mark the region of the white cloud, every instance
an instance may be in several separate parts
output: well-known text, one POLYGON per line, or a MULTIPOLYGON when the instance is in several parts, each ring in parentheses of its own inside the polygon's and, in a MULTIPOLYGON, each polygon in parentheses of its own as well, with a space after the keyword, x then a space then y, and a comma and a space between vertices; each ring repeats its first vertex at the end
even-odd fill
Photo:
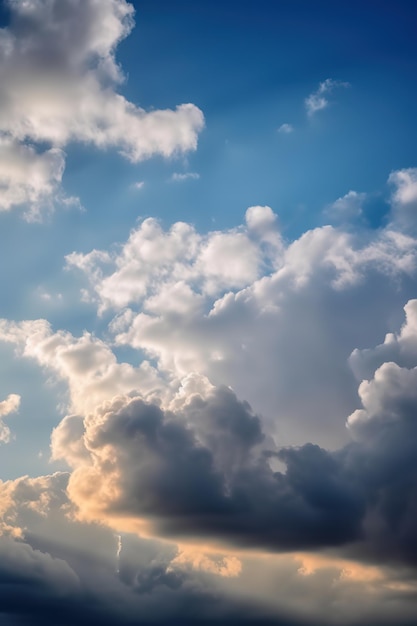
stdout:
POLYGON ((392 217, 394 224, 408 232, 411 228, 414 232, 417 225, 417 168, 408 168, 394 171, 390 175, 388 181, 394 188, 392 199, 393 208, 392 217))
POLYGON ((67 263, 85 272, 91 285, 91 297, 98 298, 100 311, 110 308, 120 308, 156 295, 161 291, 170 290, 172 285, 182 281, 188 283, 195 294, 214 294, 229 289, 246 286, 260 274, 261 267, 275 251, 269 246, 264 251, 261 244, 270 242, 276 235, 275 220, 271 218, 272 211, 267 207, 257 207, 249 215, 250 226, 246 229, 235 229, 225 232, 212 232, 205 236, 199 235, 193 226, 182 222, 175 223, 166 233, 154 218, 145 219, 137 229, 132 231, 128 240, 118 253, 109 254, 102 251, 94 251, 86 255, 74 253, 67 257, 67 263))
POLYGON ((319 86, 317 90, 309 95, 305 100, 305 107, 309 116, 313 116, 317 112, 325 108, 329 105, 329 101, 328 96, 337 88, 341 87, 345 88, 351 85, 347 82, 338 81, 328 78, 319 84, 319 86))
POLYGON ((60 189, 61 182, 65 164, 65 156, 61 149, 52 148, 43 152, 37 152, 34 147, 18 143, 8 138, 0 137, 0 211, 8 211, 17 206, 29 206, 26 216, 28 220, 37 219, 44 210, 50 210, 57 204, 79 203, 75 198, 67 198, 60 189))
POLYGON ((133 26, 133 6, 124 0, 86 0, 81 3, 76 0, 29 0, 24 2, 9 2, 12 18, 9 26, 0 30, 0 82, 2 89, 0 112, 0 133, 14 153, 13 167, 4 159, 0 159, 0 184, 7 189, 3 208, 10 208, 17 204, 25 203, 38 212, 41 204, 50 205, 61 180, 64 163, 63 147, 71 142, 88 143, 100 148, 115 148, 133 162, 159 154, 166 157, 196 148, 198 133, 203 125, 203 116, 200 110, 192 104, 183 104, 172 110, 154 110, 147 112, 125 99, 116 89, 123 78, 122 72, 114 57, 118 43, 129 34, 133 26), (38 144, 51 146, 51 151, 39 152, 38 144), (30 172, 28 183, 25 173, 30 172))
POLYGON ((362 213, 362 207, 366 197, 366 193, 360 193, 351 190, 346 194, 338 199, 325 209, 325 214, 331 218, 339 220, 350 220, 359 217, 362 213))
POLYGON ((278 132, 282 134, 289 134, 293 132, 294 130, 294 126, 288 123, 284 123, 278 128, 278 132))
POLYGON ((127 393, 139 388, 143 394, 152 396, 157 390, 161 391, 164 386, 156 371, 148 362, 144 361, 136 368, 127 363, 119 363, 108 345, 101 340, 86 332, 80 337, 75 337, 64 330, 54 333, 46 320, 15 322, 0 320, 0 340, 16 345, 19 353, 28 358, 34 359, 44 368, 58 379, 66 382, 69 390, 67 407, 76 413, 92 410, 103 401, 121 393, 127 393))
POLYGON ((154 220, 148 219, 132 231, 126 243, 110 252, 94 251, 86 255, 74 253, 67 258, 68 264, 81 269, 89 283, 89 297, 97 301, 99 310, 113 309, 116 315, 110 327, 117 345, 125 345, 144 352, 156 362, 159 369, 180 380, 192 373, 207 376, 213 384, 228 384, 265 416, 272 434, 287 443, 302 443, 306 438, 333 446, 345 436, 344 421, 357 402, 354 379, 346 364, 349 354, 367 338, 383 333, 394 310, 411 296, 405 279, 416 276, 417 248, 415 239, 391 228, 374 231, 363 229, 350 233, 341 228, 326 226, 309 231, 291 243, 285 243, 280 236, 276 216, 269 206, 254 206, 247 209, 245 225, 228 231, 216 231, 201 235, 190 225, 179 222, 166 231, 154 220), (377 322, 373 319, 376 306, 383 311, 377 322), (299 393, 300 379, 303 383, 303 394, 299 393))
POLYGON ((386 334, 384 342, 376 347, 371 349, 355 349, 350 356, 350 365, 358 380, 363 380, 372 378, 378 368, 385 362, 394 362, 401 366, 410 368, 417 365, 417 300, 415 299, 408 301, 404 308, 406 320, 399 333, 390 332, 386 334))
POLYGON ((3 423, 3 418, 19 410, 21 398, 18 394, 10 394, 4 401, 0 401, 0 442, 7 443, 10 441, 11 433, 9 427, 3 423))
POLYGON ((408 204, 417 203, 417 168, 409 168, 407 169, 398 170, 391 173, 388 181, 397 187, 394 193, 394 201, 403 204, 408 204))
POLYGON ((133 188, 139 190, 144 188, 145 182, 143 181, 139 181, 132 184, 133 188))
POLYGON ((187 180, 197 180, 201 177, 198 173, 194 172, 189 172, 185 173, 173 173, 170 180, 174 182, 183 182, 187 180))

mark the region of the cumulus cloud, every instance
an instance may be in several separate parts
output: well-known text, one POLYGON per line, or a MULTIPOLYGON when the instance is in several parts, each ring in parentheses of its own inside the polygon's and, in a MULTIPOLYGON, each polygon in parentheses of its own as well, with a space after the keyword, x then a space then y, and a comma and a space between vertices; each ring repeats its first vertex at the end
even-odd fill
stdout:
POLYGON ((201 301, 200 295, 209 294, 213 295, 229 289, 246 286, 259 276, 263 265, 276 250, 262 251, 260 243, 268 241, 273 237, 279 242, 271 209, 260 207, 248 213, 248 229, 234 229, 225 232, 215 231, 201 237, 194 227, 183 222, 175 223, 166 233, 155 218, 145 219, 136 230, 132 231, 128 240, 115 255, 95 250, 87 254, 72 253, 67 258, 68 265, 84 271, 91 285, 91 296, 98 299, 100 311, 110 308, 120 309, 132 303, 141 302, 163 290, 183 287, 190 294, 189 304, 198 308, 201 301), (196 294, 195 285, 202 285, 196 294))
POLYGON ((285 242, 281 236, 277 217, 269 206, 253 206, 247 210, 244 224, 238 228, 201 234, 192 225, 180 222, 165 230, 154 218, 146 219, 132 230, 127 241, 110 249, 68 255, 67 264, 81 271, 87 281, 84 297, 96 302, 100 313, 109 312, 114 316, 110 324, 110 343, 139 350, 139 367, 118 362, 109 343, 87 333, 79 338, 63 331, 53 332, 44 320, 17 324, 3 320, 0 327, 2 338, 19 346, 22 354, 36 359, 46 370, 69 385, 71 414, 80 415, 118 394, 136 390, 149 400, 157 395, 168 404, 184 378, 194 373, 207 378, 216 386, 229 385, 263 415, 265 431, 283 445, 303 444, 307 440, 333 449, 346 441, 345 419, 357 406, 356 382, 346 362, 355 347, 378 341, 403 302, 412 297, 417 258, 416 239, 390 226, 373 232, 362 228, 353 233, 330 225, 308 231, 293 242, 285 242))
POLYGON ((404 307, 405 315, 405 322, 399 333, 391 332, 387 333, 383 343, 374 348, 359 349, 355 349, 350 356, 350 365, 359 381, 372 378, 378 368, 386 362, 393 362, 402 367, 412 368, 417 362, 417 300, 413 299, 408 302, 404 307))
POLYGON ((393 171, 389 177, 389 182, 394 188, 392 199, 394 209, 392 219, 401 227, 406 230, 415 230, 416 224, 417 202, 417 168, 407 168, 401 170, 393 171))
POLYGON ((3 418, 19 410, 21 397, 17 394, 10 394, 6 399, 0 402, 0 442, 7 443, 10 441, 11 433, 9 427, 3 422, 3 418))
POLYGON ((280 235, 278 219, 269 206, 254 206, 247 209, 243 226, 227 231, 213 231, 201 236, 190 224, 178 223, 165 231, 155 219, 147 219, 134 229, 125 243, 110 251, 94 250, 86 254, 73 253, 67 257, 68 266, 81 270, 87 280, 87 297, 96 301, 99 311, 114 310, 115 316, 110 327, 116 344, 145 351, 149 358, 156 359, 159 369, 180 380, 194 371, 206 376, 216 385, 229 385, 264 415, 271 433, 287 444, 304 443, 306 437, 319 444, 340 445, 345 434, 344 419, 356 406, 355 382, 345 362, 353 349, 371 337, 377 342, 394 311, 413 295, 407 280, 416 274, 416 239, 390 227, 372 233, 363 229, 353 232, 329 226, 308 231, 293 242, 285 242, 280 235), (376 323, 372 312, 382 310, 376 323), (297 392, 303 379, 303 394, 297 392))
POLYGON ((92 409, 99 403, 121 393, 127 393, 139 387, 144 395, 148 392, 152 395, 156 390, 160 390, 163 386, 158 374, 146 360, 137 368, 127 363, 118 363, 116 358, 110 347, 103 341, 86 332, 80 337, 75 337, 68 332, 60 331, 54 333, 46 320, 25 321, 16 323, 0 319, 0 340, 16 345, 18 352, 28 358, 35 359, 48 373, 52 373, 56 379, 66 381, 70 395, 66 403, 75 412, 92 409))
MULTIPOLYGON (((397 312, 398 302, 414 287, 416 267, 416 240, 395 228, 395 222, 374 232, 363 229, 354 233, 328 226, 309 231, 290 244, 281 239, 275 214, 267 205, 248 208, 242 227, 202 235, 188 224, 178 223, 165 231, 156 220, 146 220, 132 231, 127 242, 112 250, 70 255, 68 262, 82 270, 89 282, 89 294, 103 310, 110 309, 116 314, 109 327, 116 344, 135 348, 154 361, 137 367, 118 361, 109 344, 89 333, 76 337, 65 331, 54 332, 46 321, 0 322, 0 338, 17 346, 20 355, 31 358, 68 385, 70 412, 52 432, 52 458, 67 463, 72 472, 63 479, 67 511, 77 525, 107 523, 113 530, 112 576, 119 571, 136 591, 186 585, 189 566, 206 575, 219 575, 227 584, 245 574, 229 554, 214 558, 203 552, 205 544, 228 545, 233 550, 329 550, 366 562, 415 570, 415 468, 416 347, 416 301, 407 302, 405 327, 375 348, 364 350, 363 346, 378 343, 397 312), (181 549, 160 565, 141 572, 124 569, 115 558, 125 553, 123 533, 131 530, 181 542, 181 549), (345 444, 327 444, 326 437, 336 423, 341 428, 349 414, 345 444), (280 435, 288 424, 294 428, 289 441, 280 435), (360 382, 358 398, 356 381, 346 362, 351 352, 350 366, 360 382)), ((23 517, 39 520, 48 508, 49 484, 37 498, 31 496, 36 486, 25 480, 19 490, 28 504, 23 517)), ((8 502, 17 500, 17 491, 9 489, 5 496, 4 533, 29 535, 8 502)), ((395 583, 411 589, 406 578, 395 583)))
POLYGON ((398 562, 415 567, 417 484, 413 477, 417 474, 416 458, 417 359, 414 354, 414 365, 406 368, 388 360, 378 367, 371 379, 360 384, 358 393, 363 407, 351 413, 347 423, 353 441, 332 453, 317 445, 269 449, 259 417, 228 388, 210 388, 203 394, 190 392, 179 409, 170 411, 138 398, 118 397, 75 422, 66 417, 54 432, 51 444, 55 457, 66 459, 74 469, 69 479, 68 494, 84 519, 108 519, 109 524, 136 524, 159 536, 217 541, 226 540, 231 544, 284 551, 339 546, 352 556, 379 562, 398 562), (273 470, 274 458, 286 466, 285 472, 273 470))
MULTIPOLYGON (((52 434, 53 458, 66 460, 73 470, 69 478, 67 492, 82 520, 105 520, 115 528, 142 529, 151 534, 190 541, 225 541, 235 545, 281 551, 338 547, 352 557, 415 567, 417 484, 413 477, 417 473, 416 460, 417 355, 414 351, 414 364, 405 367, 390 360, 378 365, 372 377, 358 386, 362 407, 351 414, 347 422, 352 441, 333 452, 309 443, 299 447, 272 447, 263 431, 262 420, 228 388, 196 387, 192 380, 183 391, 181 402, 170 410, 138 397, 120 396, 83 415, 66 417, 52 434), (275 458, 285 465, 285 471, 273 470, 275 458)), ((415 342, 415 336, 408 332, 408 323, 401 335, 402 343, 415 342)), ((408 304, 408 311, 415 308, 415 301, 408 304)))
MULTIPOLYGON (((157 405, 145 403, 140 399, 116 399, 85 418, 82 439, 89 455, 80 462, 78 457, 68 485, 68 494, 85 519, 107 519, 114 524, 123 519, 149 524, 156 534, 172 537, 227 539, 233 543, 252 546, 269 546, 279 550, 326 545, 330 546, 351 541, 359 536, 363 502, 350 486, 332 455, 315 446, 308 445, 300 450, 286 450, 277 454, 287 466, 287 474, 272 471, 268 462, 269 454, 258 451, 263 438, 259 419, 246 403, 239 402, 232 391, 218 388, 206 398, 193 397, 178 415, 162 411, 157 405)), ((53 436, 53 453, 57 458, 66 457, 66 446, 60 446, 61 438, 59 425, 53 436)), ((75 428, 74 437, 79 439, 79 429, 75 428)), ((68 425, 64 423, 68 441, 68 425)))
POLYGON ((51 206, 61 181, 65 161, 62 148, 70 142, 88 143, 100 148, 115 148, 133 162, 158 154, 168 157, 176 153, 196 149, 198 131, 203 127, 203 114, 193 104, 183 104, 174 109, 146 111, 125 99, 116 89, 123 79, 122 71, 115 58, 116 46, 133 29, 133 6, 124 0, 89 0, 82 2, 75 0, 33 0, 26 2, 8 2, 10 25, 0 30, 0 68, 1 100, 0 127, 3 157, 0 161, 0 185, 4 192, 1 208, 8 209, 24 203, 37 213, 43 205, 51 206), (50 145, 46 151, 39 146, 50 145))
MULTIPOLYGON (((34 598, 42 598, 46 621, 51 606, 68 607, 74 617, 80 614, 123 622, 151 608, 157 622, 170 613, 157 610, 158 602, 168 603, 167 611, 196 624, 192 606, 198 596, 200 614, 211 615, 209 606, 215 592, 204 577, 201 587, 198 576, 216 576, 225 586, 240 581, 234 592, 244 593, 247 600, 262 599, 273 611, 276 624, 285 609, 303 619, 336 623, 331 603, 346 606, 345 623, 354 623, 367 615, 369 624, 400 615, 411 622, 415 607, 407 601, 416 584, 410 569, 415 567, 415 532, 416 470, 415 425, 417 353, 415 349, 415 300, 406 304, 407 321, 388 351, 372 361, 367 382, 360 383, 359 392, 362 408, 351 414, 347 425, 353 441, 333 452, 316 445, 272 449, 263 431, 262 420, 228 388, 216 388, 196 376, 188 378, 168 409, 138 397, 121 396, 85 414, 66 417, 52 434, 52 449, 56 458, 64 458, 73 468, 72 474, 59 473, 51 477, 25 478, 0 484, 2 531, 7 538, 2 580, 14 582, 21 552, 29 558, 36 571, 26 567, 25 579, 31 582, 25 604, 31 612, 41 611, 34 598), (336 547, 348 557, 365 561, 363 567, 354 562, 315 564, 314 557, 293 557, 283 563, 280 577, 291 581, 281 600, 262 578, 266 565, 235 554, 213 555, 186 545, 198 540, 204 545, 209 541, 280 551, 336 547), (123 533, 130 528, 144 528, 160 537, 179 537, 184 547, 147 548, 150 544, 123 533), (380 613, 366 601, 368 592, 381 599, 380 613), (372 569, 367 563, 394 565, 398 570, 372 569), (96 603, 86 608, 81 598, 87 591, 96 603), (121 545, 112 531, 102 526, 105 521, 122 535, 121 545), (348 608, 353 597, 359 602, 358 613, 348 608), (285 471, 273 469, 276 458, 286 467, 285 471), (57 581, 49 582, 57 567, 57 581), (17 547, 10 540, 19 536, 17 547), (309 604, 312 595, 319 604, 309 604), (151 556, 143 562, 143 551, 151 556), (331 589, 328 597, 322 589, 331 589)), ((231 606, 225 598, 221 611, 235 611, 236 618, 251 607, 231 606)), ((18 612, 16 596, 11 594, 8 610, 18 612)), ((269 572, 273 581, 281 562, 277 562, 269 572)), ((252 609, 259 624, 259 609, 253 604, 252 609)), ((16 336, 22 329, 12 328, 16 336)))
POLYGON ((344 82, 328 78, 319 84, 318 89, 310 94, 305 100, 305 105, 308 115, 312 116, 319 111, 329 106, 329 96, 336 88, 343 87, 345 88, 350 86, 349 82, 344 82))
POLYGON ((38 153, 34 147, 15 142, 9 138, 0 137, 0 211, 8 211, 17 206, 28 206, 29 208, 26 214, 27 219, 38 219, 42 211, 53 208, 54 203, 66 204, 71 203, 75 205, 78 201, 74 198, 66 197, 60 188, 65 162, 64 152, 57 148, 52 148, 42 153, 38 153))

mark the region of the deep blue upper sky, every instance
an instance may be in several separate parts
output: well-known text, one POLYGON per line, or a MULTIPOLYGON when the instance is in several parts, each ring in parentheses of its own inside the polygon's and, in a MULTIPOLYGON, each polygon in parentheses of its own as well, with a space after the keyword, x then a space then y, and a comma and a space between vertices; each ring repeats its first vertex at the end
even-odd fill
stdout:
POLYGON ((286 234, 291 237, 313 224, 323 206, 351 190, 372 192, 384 185, 390 170, 414 165, 417 88, 414 76, 417 65, 416 29, 417 5, 409 2, 276 2, 256 1, 230 2, 136 2, 136 29, 120 46, 117 56, 128 77, 122 93, 145 108, 173 107, 182 102, 193 102, 203 110, 207 122, 196 154, 188 156, 188 163, 152 161, 130 167, 113 155, 107 162, 115 176, 102 176, 104 157, 77 153, 70 157, 66 177, 71 190, 80 194, 89 210, 99 210, 103 217, 118 203, 121 222, 130 221, 132 213, 159 215, 169 223, 174 219, 189 219, 204 229, 211 228, 213 218, 219 227, 236 225, 248 204, 269 204, 279 212, 286 234), (351 88, 334 92, 330 107, 307 120, 303 101, 326 77, 350 83, 351 88), (172 171, 187 170, 199 172, 201 179, 177 186, 163 184, 172 171), (149 181, 140 197, 125 192, 132 179, 149 181), (277 129, 284 122, 296 127, 291 136, 277 134, 277 129))

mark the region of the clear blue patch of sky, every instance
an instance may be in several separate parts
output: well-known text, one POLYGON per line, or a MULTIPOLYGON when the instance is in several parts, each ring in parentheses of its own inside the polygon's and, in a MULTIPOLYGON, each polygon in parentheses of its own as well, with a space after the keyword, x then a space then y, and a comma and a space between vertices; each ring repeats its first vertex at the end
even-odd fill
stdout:
POLYGON ((193 102, 203 110, 207 122, 196 153, 174 160, 153 159, 133 166, 114 154, 101 155, 93 150, 70 150, 65 181, 71 192, 79 194, 90 215, 84 220, 88 240, 102 246, 109 235, 107 224, 113 223, 111 234, 117 238, 133 226, 137 216, 157 215, 167 224, 179 219, 193 222, 202 229, 231 227, 241 222, 245 209, 252 204, 269 204, 280 214, 284 230, 290 238, 315 224, 323 206, 352 189, 373 192, 382 189, 391 170, 417 164, 415 144, 417 88, 414 78, 417 66, 416 28, 417 6, 409 2, 303 2, 229 1, 221 2, 142 1, 134 3, 137 11, 135 31, 119 46, 118 58, 128 77, 121 90, 130 99, 145 108, 173 107, 184 102, 193 102), (326 77, 351 83, 350 89, 339 88, 329 95, 330 106, 308 119, 303 101, 326 77), (201 178, 174 184, 168 181, 174 171, 197 171, 201 178), (293 134, 281 135, 276 129, 284 122, 294 125, 293 134), (143 189, 132 192, 132 182, 145 180, 143 189), (103 225, 97 233, 97 218, 103 225))

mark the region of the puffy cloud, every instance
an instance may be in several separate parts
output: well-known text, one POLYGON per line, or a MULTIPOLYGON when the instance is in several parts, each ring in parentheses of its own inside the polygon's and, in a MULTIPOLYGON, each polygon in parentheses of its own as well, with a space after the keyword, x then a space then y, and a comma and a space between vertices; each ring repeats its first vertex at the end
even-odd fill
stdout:
POLYGON ((46 320, 39 320, 19 322, 10 322, 0 319, 0 340, 16 345, 19 353, 28 358, 34 359, 44 368, 58 379, 66 382, 69 390, 69 405, 74 412, 90 410, 103 401, 121 393, 127 393, 139 387, 143 394, 152 394, 163 386, 155 369, 145 360, 136 368, 127 363, 118 363, 114 354, 106 343, 87 332, 77 338, 67 332, 61 331, 54 333, 46 320))
MULTIPOLYGON (((345 543, 358 537, 363 503, 348 483, 333 456, 316 446, 308 445, 300 450, 285 450, 277 454, 287 466, 286 474, 272 471, 268 461, 273 452, 261 452, 263 437, 258 417, 228 389, 216 389, 207 398, 192 396, 180 413, 165 412, 155 404, 146 403, 139 399, 118 398, 85 417, 82 441, 88 454, 67 458, 76 466, 69 479, 68 495, 79 508, 82 519, 107 519, 112 525, 131 523, 131 528, 142 527, 153 533, 174 537, 226 539, 233 543, 252 546, 268 546, 280 550, 345 543)), ((66 456, 66 445, 60 445, 64 438, 67 444, 71 427, 65 420, 56 430, 53 437, 53 452, 56 457, 66 456), (65 437, 61 436, 60 429, 65 427, 65 437)), ((80 440, 79 423, 71 428, 75 442, 80 440)))
POLYGON ((259 242, 278 241, 279 237, 275 230, 273 212, 267 207, 254 207, 248 211, 248 228, 231 230, 224 232, 214 231, 205 236, 198 234, 193 226, 182 222, 175 223, 166 233, 155 219, 149 218, 143 221, 137 229, 132 231, 128 240, 118 253, 112 254, 95 250, 87 254, 72 253, 67 258, 68 265, 81 269, 87 276, 91 285, 91 296, 98 298, 100 311, 110 308, 120 309, 132 303, 144 302, 149 297, 151 308, 155 308, 155 298, 162 297, 165 292, 177 288, 188 291, 190 303, 199 308, 200 295, 215 295, 230 289, 246 286, 258 277, 262 267, 275 250, 270 247, 263 251, 259 242))
POLYGON ((356 383, 346 361, 355 347, 378 341, 402 304, 412 296, 417 252, 415 239, 390 227, 375 231, 363 229, 352 232, 329 226, 310 230, 289 244, 281 239, 276 217, 269 206, 254 206, 247 209, 244 225, 234 229, 200 234, 193 226, 179 221, 166 231, 155 219, 146 219, 133 230, 125 243, 108 251, 96 249, 86 254, 73 253, 67 257, 68 265, 80 269, 88 281, 85 296, 96 301, 101 314, 111 308, 116 315, 109 326, 115 345, 138 349, 141 367, 118 362, 108 343, 87 334, 77 339, 62 331, 54 333, 41 322, 42 331, 3 321, 3 338, 21 345, 26 356, 32 356, 69 384, 72 400, 71 413, 82 415, 104 400, 136 390, 148 399, 157 393, 165 403, 175 392, 181 380, 193 373, 206 377, 216 386, 229 385, 264 417, 265 431, 283 445, 300 445, 307 440, 325 447, 339 447, 346 439, 344 420, 357 406, 356 383))
POLYGON ((2 202, 3 210, 24 203, 37 213, 44 204, 51 206, 62 177, 64 158, 61 148, 71 142, 89 143, 101 148, 114 147, 133 162, 158 154, 167 157, 179 152, 195 149, 198 133, 203 125, 203 114, 193 104, 183 104, 172 110, 155 110, 147 112, 127 100, 117 92, 117 86, 124 77, 114 57, 118 43, 129 34, 133 26, 133 6, 124 0, 53 0, 30 0, 22 3, 11 0, 7 3, 11 14, 10 25, 0 30, 0 130, 7 154, 0 159, 0 184, 5 193, 2 202), (28 143, 53 146, 49 150, 41 151, 28 143))
POLYGON ((385 363, 393 362, 402 367, 413 368, 417 363, 417 300, 413 299, 408 302, 404 307, 405 315, 405 322, 399 333, 388 332, 383 343, 374 348, 362 349, 355 349, 350 356, 350 365, 358 380, 362 380, 371 378, 379 367, 385 363))
POLYGON ((325 108, 329 105, 329 101, 328 96, 333 92, 335 88, 342 87, 347 87, 351 86, 348 82, 344 82, 328 78, 319 84, 319 86, 317 90, 309 95, 305 100, 305 107, 309 116, 313 116, 317 112, 325 108))
POLYGON ((13 412, 17 411, 20 405, 20 396, 16 394, 10 394, 6 400, 0 402, 0 417, 3 417, 13 412))
POLYGON ((37 219, 45 208, 53 208, 54 203, 60 202, 62 204, 77 203, 76 198, 67 198, 60 189, 60 185, 64 168, 65 158, 62 151, 56 147, 39 154, 32 146, 20 144, 4 137, 0 137, 0 211, 7 211, 16 206, 29 206, 29 210, 26 214, 27 219, 37 219))
POLYGON ((7 443, 10 441, 11 433, 9 427, 3 423, 3 417, 7 416, 11 413, 18 411, 20 404, 21 397, 17 394, 10 394, 4 401, 0 401, 0 442, 7 443))
POLYGON ((154 535, 203 541, 227 541, 232 544, 254 548, 264 547, 278 551, 337 546, 353 557, 416 567, 417 471, 416 409, 417 405, 417 359, 415 366, 405 367, 389 361, 379 365, 371 379, 360 384, 358 393, 363 407, 353 412, 346 423, 353 440, 333 453, 311 443, 298 447, 271 448, 263 432, 260 418, 228 388, 196 387, 193 381, 183 391, 182 403, 170 411, 136 397, 120 397, 79 418, 65 418, 55 430, 52 439, 53 455, 66 460, 74 469, 69 479, 68 492, 82 519, 106 519, 113 527, 141 528, 154 535), (275 459, 285 465, 285 471, 274 470, 275 459))
POLYGON ((409 168, 392 172, 388 180, 397 187, 397 188, 394 194, 394 200, 402 204, 417 203, 417 168, 409 168))
POLYGON ((0 502, 4 539, 0 545, 2 560, 0 581, 7 584, 7 598, 2 596, 5 614, 23 619, 22 611, 29 611, 35 622, 56 623, 56 612, 81 620, 128 624, 151 611, 157 624, 175 618, 186 624, 198 624, 201 616, 216 618, 216 623, 264 623, 258 601, 268 608, 273 623, 297 623, 296 617, 289 621, 284 614, 297 615, 301 623, 359 624, 366 614, 368 624, 393 623, 400 615, 404 624, 413 624, 415 578, 409 570, 378 568, 330 558, 321 564, 319 556, 268 557, 228 553, 219 555, 186 545, 200 534, 204 545, 208 534, 217 544, 221 538, 252 547, 270 542, 269 549, 338 543, 353 557, 413 565, 415 483, 411 479, 416 458, 413 431, 416 397, 414 372, 409 379, 397 371, 370 382, 371 392, 361 388, 364 415, 349 420, 355 442, 334 453, 312 445, 266 453, 260 419, 228 389, 215 389, 197 377, 188 378, 172 412, 137 398, 121 397, 78 419, 66 418, 56 430, 52 446, 69 460, 75 472, 0 483, 0 502), (124 534, 120 538, 102 524, 107 520, 119 533, 125 517, 131 521, 145 517, 158 534, 183 535, 184 545, 178 548, 124 534), (287 467, 286 473, 271 470, 276 454, 287 467), (78 504, 90 523, 74 519, 78 504), (22 592, 20 562, 24 558, 25 588, 22 592), (13 535, 20 537, 18 544, 10 540, 13 535), (274 529, 266 521, 275 520, 274 529), (213 597, 217 608, 213 616, 213 597))
MULTIPOLYGON (((356 406, 356 392, 353 378, 346 364, 349 354, 370 335, 377 341, 378 331, 369 314, 378 306, 385 312, 379 320, 379 333, 384 332, 389 317, 401 301, 410 297, 405 281, 415 273, 416 253, 415 239, 397 232, 385 230, 371 238, 327 226, 310 231, 286 247, 280 239, 272 211, 265 207, 253 207, 247 211, 247 231, 208 234, 206 240, 193 236, 197 251, 188 262, 171 259, 161 272, 155 263, 147 273, 139 251, 135 260, 130 253, 130 241, 141 233, 141 229, 132 235, 124 249, 129 249, 129 256, 123 252, 116 260, 116 272, 107 264, 104 275, 98 276, 96 266, 86 271, 93 292, 100 297, 102 307, 112 300, 115 307, 119 302, 120 312, 111 326, 117 344, 134 347, 157 359, 159 367, 181 379, 193 371, 208 377, 215 385, 228 384, 265 416, 272 433, 285 443, 303 443, 307 437, 320 444, 334 445, 343 439, 345 416, 356 406), (142 281, 142 275, 148 276, 148 286, 142 281), (128 279, 127 288, 122 281, 125 275, 128 279), (303 380, 303 394, 298 392, 303 380)), ((76 257, 80 267, 89 263, 88 257, 76 257)), ((168 244, 172 235, 168 232, 164 236, 168 244)))
POLYGON ((394 186, 394 190, 392 198, 393 202, 393 220, 397 225, 406 230, 415 230, 416 224, 417 202, 417 168, 408 168, 400 170, 394 171, 389 175, 389 183, 394 186))

